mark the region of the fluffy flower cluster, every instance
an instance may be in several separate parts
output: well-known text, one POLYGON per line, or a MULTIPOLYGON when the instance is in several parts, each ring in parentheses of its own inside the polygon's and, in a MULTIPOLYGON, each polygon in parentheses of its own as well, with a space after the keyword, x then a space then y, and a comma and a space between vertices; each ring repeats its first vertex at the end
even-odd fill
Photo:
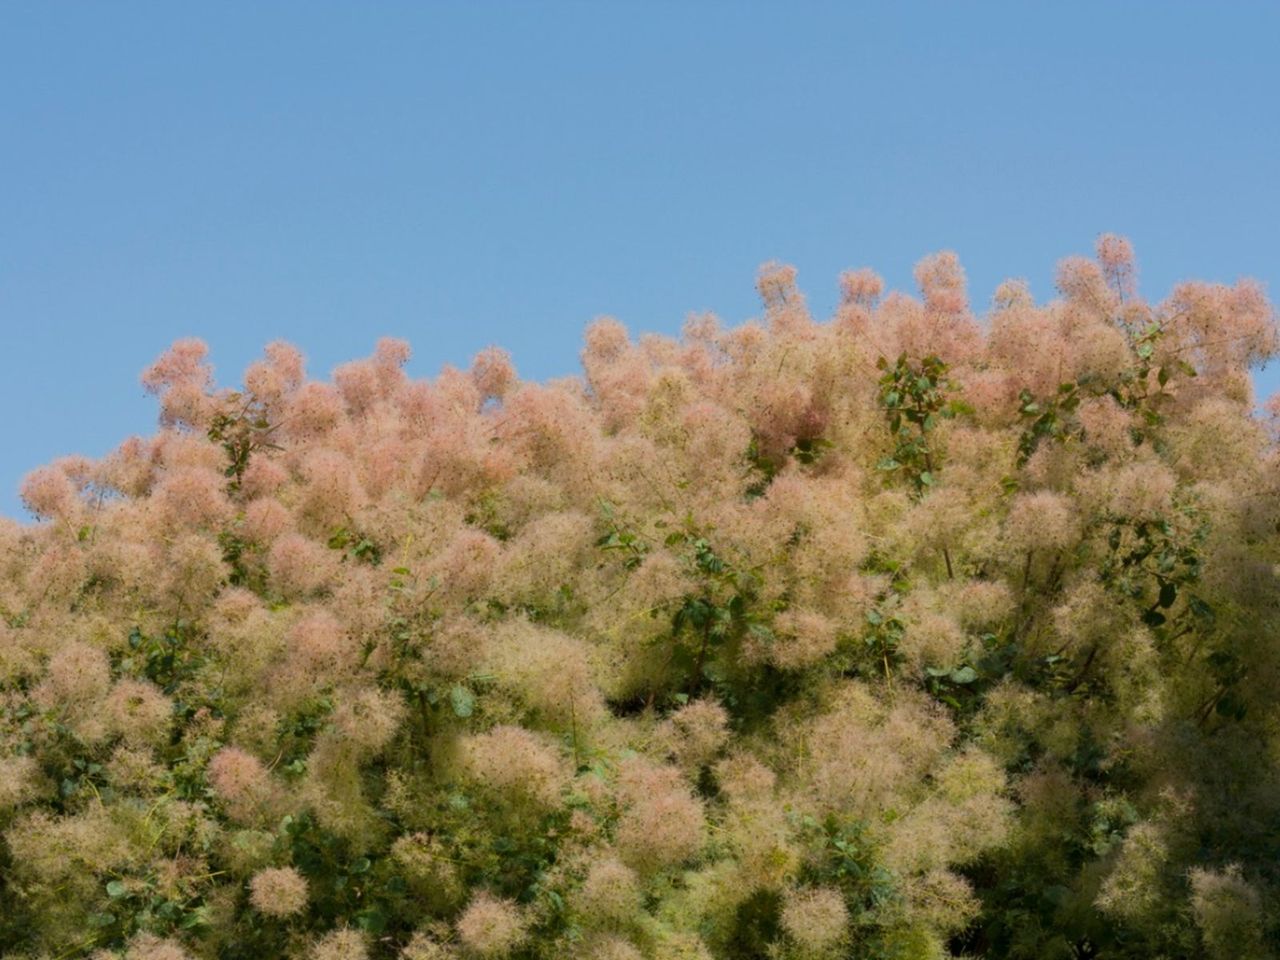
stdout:
POLYGON ((161 406, 159 433, 126 441, 102 460, 69 457, 31 473, 21 492, 37 523, 0 523, 0 958, 301 958, 715 960, 862 957, 1273 956, 1279 934, 1280 733, 1278 403, 1256 418, 1248 368, 1277 352, 1275 317, 1257 285, 1182 284, 1161 304, 1140 298, 1130 244, 1104 236, 1095 257, 1061 264, 1058 299, 1039 305, 1012 280, 978 317, 954 254, 930 256, 916 268, 920 297, 888 292, 869 269, 844 273, 835 317, 814 320, 788 266, 761 270, 762 319, 728 330, 712 316, 691 317, 681 338, 632 337, 609 318, 587 330, 581 378, 526 383, 496 347, 430 381, 407 376, 408 345, 391 339, 323 381, 308 380, 297 349, 272 343, 236 390, 217 388, 201 342, 179 341, 143 375, 161 406))

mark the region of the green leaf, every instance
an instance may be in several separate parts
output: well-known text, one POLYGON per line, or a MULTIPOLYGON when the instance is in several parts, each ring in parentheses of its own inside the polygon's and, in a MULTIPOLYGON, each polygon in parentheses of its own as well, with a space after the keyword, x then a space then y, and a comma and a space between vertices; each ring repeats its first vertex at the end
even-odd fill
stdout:
POLYGON ((1194 616, 1205 621, 1210 624, 1215 620, 1215 612, 1212 606, 1198 597, 1193 596, 1188 600, 1188 605, 1194 616))
POLYGON ((109 897, 114 898, 119 898, 125 896, 127 892, 127 887, 121 880, 111 880, 106 885, 106 891, 109 897))
POLYGON ((957 684, 968 684, 974 682, 978 677, 977 673, 971 666, 965 665, 953 671, 950 675, 951 681, 957 684))
POLYGON ((1228 691, 1218 700, 1215 710, 1218 715, 1239 720, 1243 718, 1247 711, 1247 707, 1243 700, 1233 692, 1228 691))
POLYGON ((375 935, 381 934, 386 929, 387 921, 386 915, 376 908, 371 908, 356 915, 356 923, 361 929, 375 935))
POLYGON ((466 719, 472 715, 476 701, 473 693, 465 686, 459 684, 452 687, 450 691, 450 703, 455 716, 466 719))

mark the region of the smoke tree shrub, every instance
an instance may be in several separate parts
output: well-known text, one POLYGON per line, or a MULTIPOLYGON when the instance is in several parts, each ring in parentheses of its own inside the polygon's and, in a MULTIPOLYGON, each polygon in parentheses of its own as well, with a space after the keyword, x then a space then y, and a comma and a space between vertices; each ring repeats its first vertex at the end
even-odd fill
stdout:
POLYGON ((921 298, 889 292, 870 270, 845 273, 835 317, 815 322, 788 266, 762 270, 763 320, 732 329, 695 315, 680 338, 632 337, 609 318, 587 330, 582 378, 525 383, 499 348, 427 382, 406 376, 407 344, 389 339, 324 382, 307 380, 297 349, 272 343, 236 389, 217 388, 200 341, 177 342, 142 377, 160 403, 160 430, 96 461, 72 456, 31 473, 21 492, 37 523, 0 522, 0 956, 18 958, 312 958, 675 960, 988 957, 1271 957, 1280 941, 1280 672, 1275 403, 1255 417, 1248 369, 1277 352, 1275 316, 1256 284, 1181 283, 1161 304, 1141 300, 1128 242, 1104 236, 1096 257, 1061 264, 1058 299, 1038 306, 1020 282, 1002 284, 986 316, 973 316, 957 258, 943 253, 918 266, 921 298))

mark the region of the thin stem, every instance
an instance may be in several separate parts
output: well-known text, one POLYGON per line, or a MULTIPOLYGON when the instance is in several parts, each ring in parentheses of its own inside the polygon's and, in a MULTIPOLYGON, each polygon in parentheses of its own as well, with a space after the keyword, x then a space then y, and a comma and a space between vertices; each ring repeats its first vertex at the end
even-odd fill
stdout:
POLYGON ((690 693, 695 692, 700 685, 703 674, 703 668, 710 640, 710 633, 709 629, 704 629, 702 641, 695 664, 693 676, 690 688, 690 693))
POLYGON ((578 735, 576 719, 576 711, 575 698, 571 692, 570 696, 571 730, 573 747, 575 771, 581 768, 581 759, 579 751, 578 735))

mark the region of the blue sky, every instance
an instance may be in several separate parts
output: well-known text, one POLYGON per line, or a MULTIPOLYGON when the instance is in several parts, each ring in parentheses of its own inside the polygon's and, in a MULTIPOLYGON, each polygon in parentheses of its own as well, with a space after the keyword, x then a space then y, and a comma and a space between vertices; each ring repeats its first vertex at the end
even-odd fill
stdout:
MULTIPOLYGON (((413 342, 412 372, 427 376, 493 342, 510 348, 523 375, 539 378, 575 372, 582 326, 607 312, 637 331, 675 332, 688 311, 710 309, 734 323, 755 315, 754 270, 767 258, 793 262, 814 307, 830 310, 840 269, 871 264, 894 286, 909 286, 912 263, 931 250, 956 249, 980 304, 1006 275, 1028 277, 1037 297, 1050 298, 1054 262, 1113 230, 1135 241, 1144 293, 1160 297, 1176 279, 1258 277, 1280 298, 1280 6, 1273 3, 641 3, 5 3, 0 19, 0 514, 21 515, 15 489, 24 472, 62 453, 104 454, 127 435, 152 431, 156 409, 138 385, 138 372, 177 336, 206 338, 222 382, 231 383, 268 340, 281 336, 301 345, 320 376, 389 333, 413 342)), ((1259 376, 1261 394, 1280 387, 1276 365, 1259 376)))

